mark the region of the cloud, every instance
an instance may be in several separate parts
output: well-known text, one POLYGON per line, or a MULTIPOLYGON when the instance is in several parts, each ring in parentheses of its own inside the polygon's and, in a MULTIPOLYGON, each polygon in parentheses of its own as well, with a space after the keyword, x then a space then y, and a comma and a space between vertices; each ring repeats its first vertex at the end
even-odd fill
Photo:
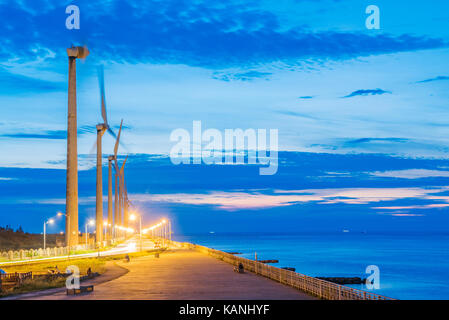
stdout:
MULTIPOLYGON (((61 140, 65 140, 67 137, 67 130, 43 130, 41 131, 28 132, 24 132, 6 133, 0 134, 0 137, 12 138, 17 139, 40 139, 61 140)), ((80 136, 85 134, 92 133, 96 132, 95 126, 81 126, 78 130, 78 135, 80 136)))
POLYGON ((225 81, 231 81, 235 80, 242 81, 252 81, 258 79, 269 80, 269 76, 273 74, 268 72, 251 71, 247 71, 249 72, 237 73, 229 73, 215 72, 212 77, 215 79, 225 81))
POLYGON ((64 3, 41 6, 43 1, 22 1, 17 3, 10 1, 0 7, 0 14, 4 28, 0 28, 0 39, 9 39, 1 41, 0 59, 16 59, 20 61, 27 61, 50 51, 56 54, 55 58, 59 59, 66 56, 65 49, 70 41, 84 43, 88 39, 92 55, 89 60, 110 60, 120 62, 141 62, 183 64, 214 68, 255 65, 262 63, 282 62, 290 64, 297 64, 308 59, 343 59, 380 54, 446 47, 448 43, 441 39, 406 35, 397 36, 386 34, 371 35, 362 32, 318 31, 303 27, 291 27, 283 25, 274 13, 261 9, 256 2, 247 4, 216 1, 148 1, 136 7, 135 1, 128 0, 102 1, 80 0, 76 4, 81 8, 88 8, 82 14, 82 26, 79 31, 67 30, 61 26, 61 18, 64 19, 64 3))
POLYGON ((2 84, 0 87, 0 94, 23 94, 34 93, 49 92, 62 91, 66 90, 66 84, 63 82, 56 82, 44 80, 42 79, 29 77, 22 75, 12 73, 7 70, 3 68, 0 68, 0 81, 2 84))
POLYGON ((392 215, 390 216, 403 217, 410 217, 425 216, 422 214, 417 214, 401 213, 393 213, 389 215, 392 215))
POLYGON ((66 139, 67 137, 67 132, 64 130, 49 130, 47 131, 43 131, 40 133, 19 133, 1 134, 0 136, 3 137, 22 139, 53 139, 57 140, 62 139, 66 139))
POLYGON ((445 186, 432 189, 416 188, 346 188, 324 189, 284 190, 276 190, 271 194, 262 193, 261 191, 247 192, 228 192, 216 191, 208 193, 197 194, 183 193, 161 194, 134 194, 130 195, 130 199, 134 202, 169 203, 174 204, 197 205, 211 205, 223 210, 232 211, 246 209, 262 209, 289 206, 302 203, 308 203, 313 202, 321 204, 350 204, 354 205, 367 204, 375 202, 394 201, 399 199, 416 198, 426 199, 430 195, 448 190, 445 186))
POLYGON ((436 81, 449 80, 449 76, 437 76, 437 77, 424 80, 420 81, 415 82, 417 83, 423 83, 432 82, 436 81))
POLYGON ((354 144, 373 143, 382 143, 386 142, 388 143, 392 142, 397 143, 403 143, 408 141, 408 139, 402 138, 396 138, 392 137, 390 138, 363 138, 350 140, 345 142, 345 144, 354 144))
POLYGON ((436 170, 420 169, 407 169, 403 170, 381 171, 379 171, 368 173, 373 176, 393 178, 412 179, 430 178, 437 177, 449 177, 449 171, 436 170))
POLYGON ((365 90, 363 89, 355 91, 348 95, 343 97, 344 98, 348 98, 358 96, 378 95, 387 94, 391 94, 391 92, 390 91, 386 91, 378 88, 379 89, 369 89, 365 90))
POLYGON ((312 99, 315 97, 313 96, 300 96, 299 99, 312 99))
POLYGON ((418 205, 404 206, 394 206, 376 207, 372 207, 372 209, 388 210, 392 210, 417 209, 427 209, 442 208, 449 207, 449 203, 439 203, 435 204, 418 205))
POLYGON ((274 111, 279 114, 291 116, 295 117, 304 118, 312 120, 318 120, 318 118, 311 116, 307 114, 295 112, 293 111, 284 110, 280 110, 278 111, 274 111))

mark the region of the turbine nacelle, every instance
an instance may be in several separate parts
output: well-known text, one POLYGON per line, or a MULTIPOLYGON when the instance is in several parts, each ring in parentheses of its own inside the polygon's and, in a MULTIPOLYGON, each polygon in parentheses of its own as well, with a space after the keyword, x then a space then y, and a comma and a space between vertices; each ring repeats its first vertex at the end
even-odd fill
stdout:
POLYGON ((104 131, 108 129, 109 127, 108 125, 104 124, 97 124, 96 127, 97 131, 104 131))
POLYGON ((87 47, 85 46, 72 46, 72 47, 67 49, 67 53, 69 57, 71 57, 81 59, 85 59, 89 54, 90 53, 87 47))

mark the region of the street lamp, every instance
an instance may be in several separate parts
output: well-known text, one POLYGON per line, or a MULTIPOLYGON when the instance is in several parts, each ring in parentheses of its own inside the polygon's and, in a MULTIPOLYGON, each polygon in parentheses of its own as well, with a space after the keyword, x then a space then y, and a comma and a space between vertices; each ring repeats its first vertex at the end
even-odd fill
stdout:
MULTIPOLYGON (((66 214, 61 212, 57 212, 57 216, 59 217, 61 216, 65 216, 67 221, 66 220, 66 225, 70 226, 70 216, 66 214)), ((66 246, 68 246, 69 248, 69 243, 66 241, 66 246)), ((70 229, 71 228, 66 228, 66 233, 68 229, 69 231, 70 229)), ((67 238, 68 237, 66 234, 66 240, 67 238)))
POLYGON ((161 230, 161 234, 163 237, 163 244, 165 247, 166 243, 166 222, 167 222, 164 218, 162 221, 162 225, 163 229, 161 230))
MULTIPOLYGON (((140 251, 142 251, 142 217, 139 213, 138 217, 139 215, 139 229, 140 245, 140 251)), ((137 218, 135 213, 134 213, 130 215, 130 220, 133 221, 137 219, 135 218, 137 218)))
POLYGON ((107 224, 109 223, 105 221, 103 224, 104 228, 103 227, 104 238, 105 240, 109 240, 108 237, 107 230, 108 232, 108 227, 112 226, 110 225, 112 224, 107 224))
POLYGON ((88 221, 89 222, 85 224, 85 228, 86 242, 86 247, 87 249, 88 239, 88 225, 93 226, 95 223, 96 222, 92 219, 88 221))
POLYGON ((44 251, 46 248, 46 225, 48 224, 52 224, 54 223, 54 219, 49 219, 49 220, 44 222, 43 227, 43 233, 44 241, 43 240, 44 251))

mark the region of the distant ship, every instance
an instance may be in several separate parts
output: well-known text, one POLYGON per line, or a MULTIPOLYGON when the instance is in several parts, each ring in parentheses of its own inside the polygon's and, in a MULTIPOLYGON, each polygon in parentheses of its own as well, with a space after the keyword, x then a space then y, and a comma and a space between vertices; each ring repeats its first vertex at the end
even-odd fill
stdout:
POLYGON ((213 231, 208 232, 211 234, 212 234, 216 233, 213 231))
POLYGON ((348 231, 350 230, 345 229, 341 232, 346 233, 350 232, 348 231))

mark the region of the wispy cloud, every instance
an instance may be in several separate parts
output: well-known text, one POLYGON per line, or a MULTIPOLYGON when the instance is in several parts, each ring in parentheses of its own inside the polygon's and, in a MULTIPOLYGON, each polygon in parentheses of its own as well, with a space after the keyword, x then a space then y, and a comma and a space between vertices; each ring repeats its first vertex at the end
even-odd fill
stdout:
POLYGON ((231 73, 215 72, 212 77, 219 80, 226 81, 236 81, 234 80, 243 81, 252 81, 258 79, 269 80, 272 73, 268 72, 250 71, 246 72, 240 73, 231 73))
POLYGON ((55 82, 42 79, 29 77, 22 75, 12 73, 6 69, 0 67, 0 81, 2 84, 0 87, 0 94, 19 94, 19 95, 31 93, 38 93, 47 92, 62 91, 66 89, 66 86, 64 82, 55 82))
POLYGON ((0 177, 0 181, 10 181, 17 180, 17 178, 5 177, 0 177))
POLYGON ((391 94, 391 92, 389 91, 384 90, 377 88, 379 89, 363 89, 355 91, 348 95, 343 97, 344 98, 349 98, 357 96, 379 95, 387 94, 391 94))
POLYGON ((425 215, 422 214, 418 214, 402 213, 392 213, 389 215, 397 217, 420 217, 425 215))
POLYGON ((436 77, 424 80, 418 81, 415 83, 424 83, 438 81, 449 80, 449 76, 438 76, 436 77))
POLYGON ((276 113, 284 115, 296 117, 309 119, 312 120, 317 120, 319 119, 315 117, 304 113, 294 112, 296 111, 282 110, 277 110, 276 113))
POLYGON ((383 142, 392 143, 390 142, 397 143, 403 143, 408 141, 408 139, 403 138, 399 138, 391 137, 389 138, 362 138, 349 140, 344 143, 347 144, 355 144, 374 143, 385 143, 383 142))
POLYGON ((411 179, 429 178, 438 177, 449 177, 449 171, 436 170, 422 169, 407 169, 403 170, 381 171, 372 172, 368 174, 380 177, 411 179))
POLYGON ((372 209, 389 210, 399 210, 418 209, 427 209, 444 208, 449 207, 449 203, 437 203, 433 204, 420 205, 400 206, 390 206, 376 207, 372 207, 372 209))
POLYGON ((81 42, 88 37, 92 51, 98 54, 90 59, 101 59, 132 62, 177 63, 218 68, 283 61, 292 64, 298 64, 299 60, 312 59, 345 59, 368 55, 446 47, 447 43, 441 39, 406 35, 398 36, 386 34, 370 35, 362 32, 324 31, 312 30, 306 27, 293 27, 282 25, 277 15, 261 8, 256 2, 240 3, 209 1, 146 1, 136 12, 135 1, 130 0, 102 1, 79 0, 76 5, 90 9, 83 16, 83 26, 80 32, 74 33, 56 26, 55 18, 64 12, 62 4, 47 6, 43 11, 39 1, 30 1, 23 5, 10 3, 0 8, 3 24, 9 27, 0 29, 0 38, 7 39, 0 54, 0 59, 15 59, 30 60, 39 55, 39 51, 50 50, 55 52, 57 58, 64 55, 68 37, 75 37, 81 42))
POLYGON ((49 130, 47 131, 43 131, 39 133, 9 133, 1 134, 0 136, 3 137, 13 138, 20 139, 52 139, 59 140, 66 139, 67 137, 67 132, 64 130, 49 130))
MULTIPOLYGON (((67 130, 35 130, 32 132, 20 132, 4 133, 0 134, 0 137, 10 138, 17 139, 40 139, 61 140, 65 140, 67 137, 67 130)), ((78 130, 78 135, 82 135, 96 132, 95 126, 81 126, 78 130)))
POLYGON ((426 199, 430 195, 441 192, 446 191, 445 187, 433 188, 435 189, 413 188, 347 188, 325 189, 283 190, 276 190, 272 193, 262 193, 261 191, 247 192, 214 192, 199 194, 178 193, 170 194, 134 194, 130 196, 134 202, 168 203, 192 205, 211 205, 223 210, 232 211, 246 209, 262 209, 289 206, 301 203, 306 203, 313 202, 321 204, 351 204, 356 205, 410 198, 421 199, 426 199))

